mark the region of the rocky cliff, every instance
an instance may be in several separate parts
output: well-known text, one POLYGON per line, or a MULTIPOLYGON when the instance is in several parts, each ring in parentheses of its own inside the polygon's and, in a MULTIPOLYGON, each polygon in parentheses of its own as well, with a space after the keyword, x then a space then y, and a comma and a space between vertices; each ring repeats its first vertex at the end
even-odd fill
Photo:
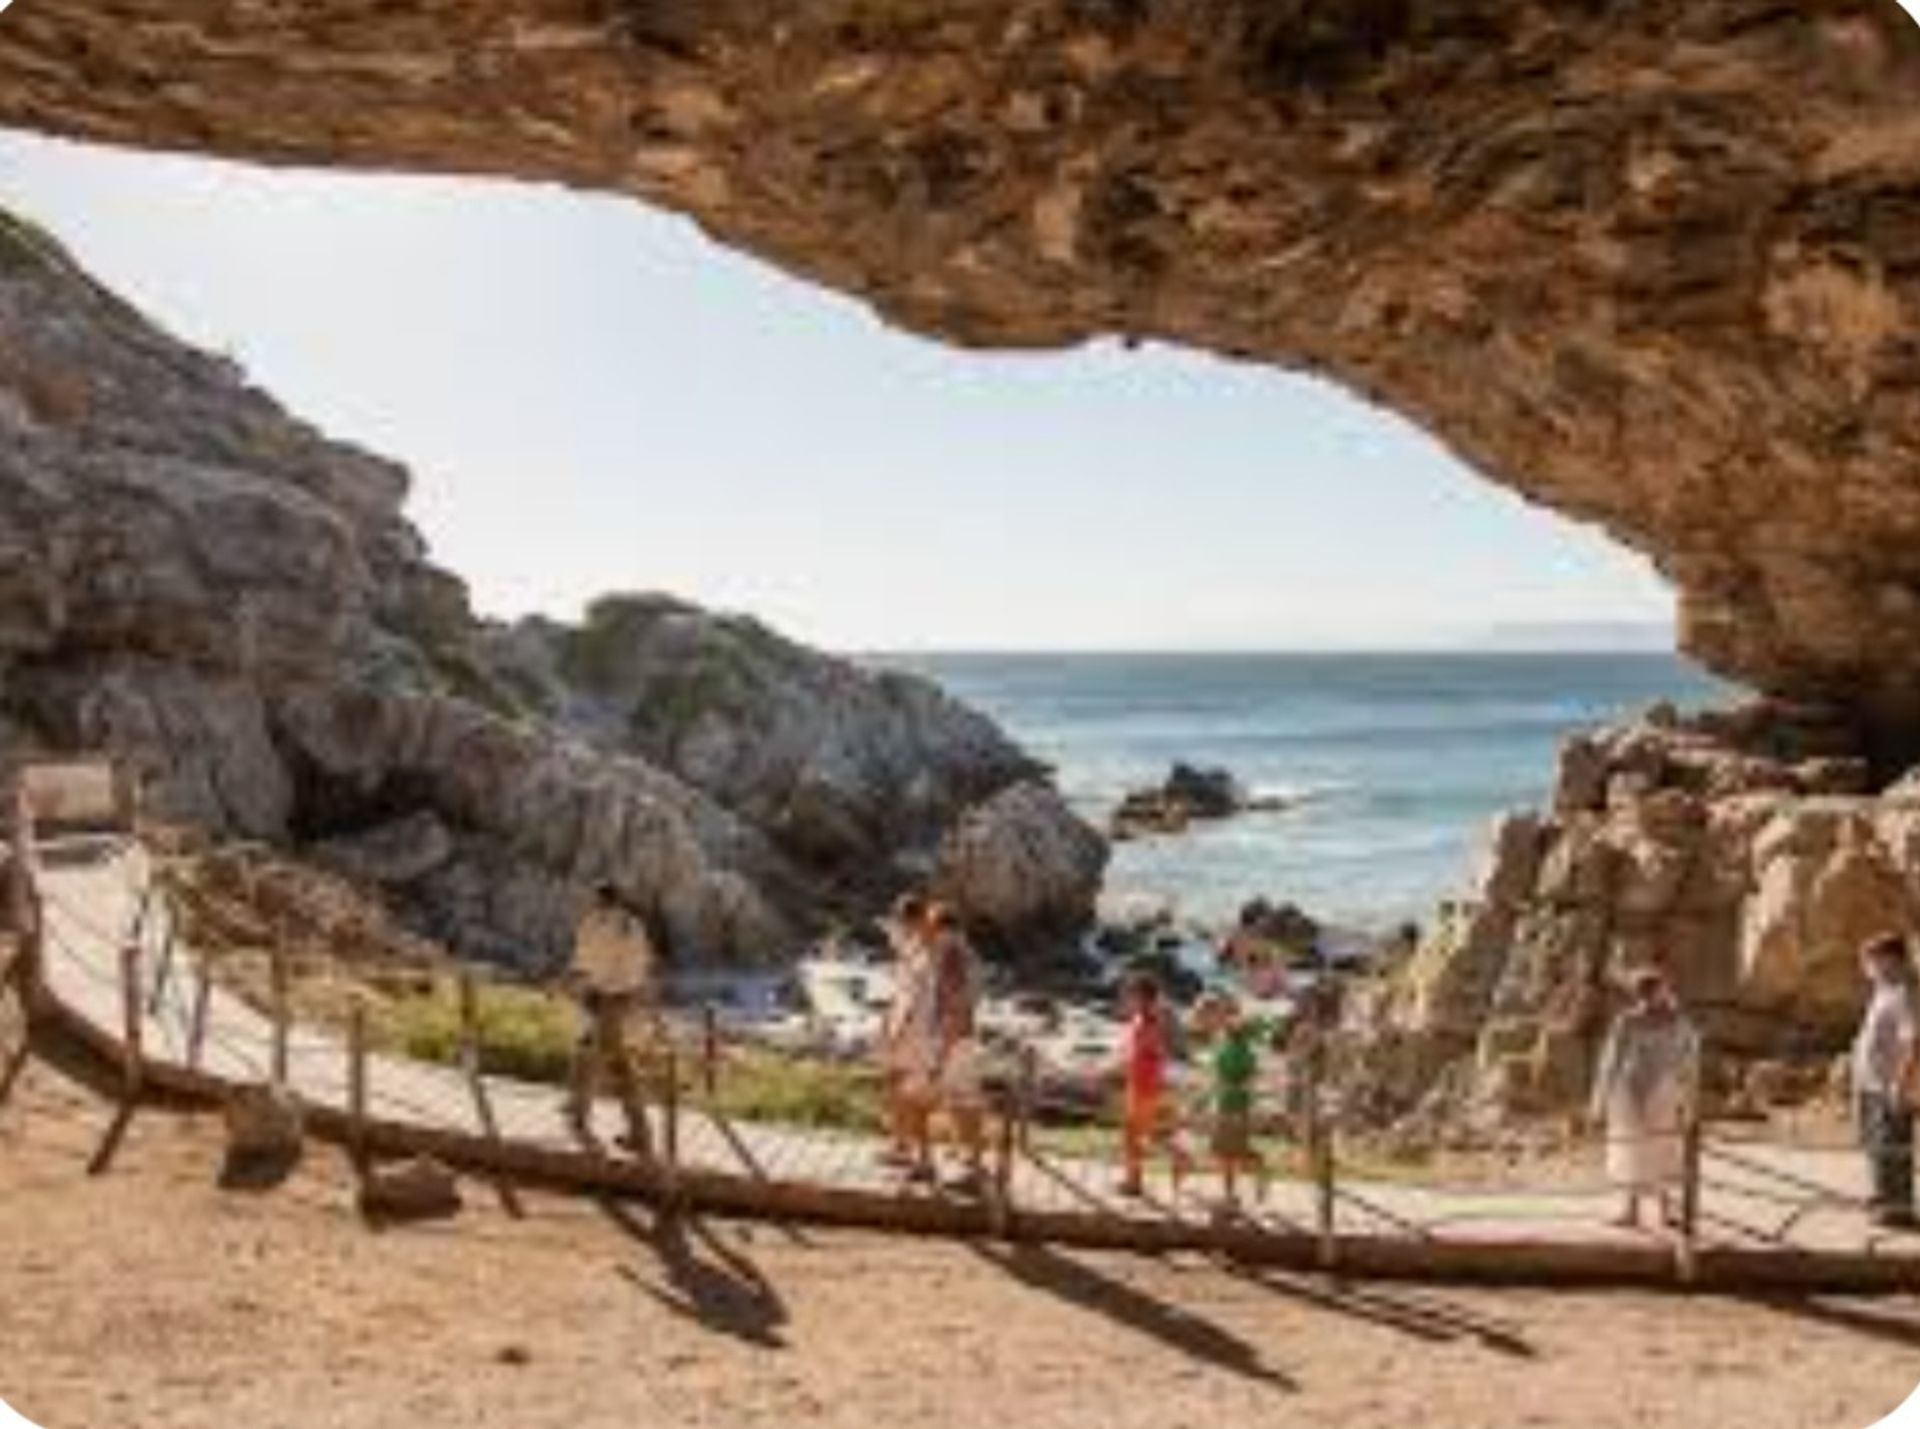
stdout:
POLYGON ((1686 717, 1664 706, 1626 727, 1572 738, 1564 747, 1551 810, 1508 816, 1495 829, 1472 896, 1446 908, 1417 951, 1362 1012, 1370 1024, 1376 1117, 1391 1120, 1428 1101, 1430 1111, 1471 1106, 1494 1120, 1505 1114, 1563 1110, 1579 1104, 1626 972, 1642 965, 1663 967, 1702 1028, 1717 1075, 1750 1062, 1790 1061, 1821 1068, 1846 1046, 1865 997, 1856 954, 1866 938, 1885 932, 1920 933, 1920 776, 1875 786, 1856 722, 1833 710, 1762 701, 1686 717))
POLYGON ((892 321, 966 345, 1053 346, 1111 333, 1320 372, 1419 421, 1493 479, 1646 551, 1680 590, 1685 645, 1718 670, 1776 694, 1837 699, 1872 713, 1880 742, 1907 746, 1920 710, 1920 343, 1920 31, 1893 0, 1208 0, 412 0, 261 5, 248 0, 32 0, 0 19, 0 121, 84 138, 280 161, 502 174, 626 192, 693 215, 717 238, 872 302, 892 321))
MULTIPOLYGON (((777 955, 826 917, 856 915, 904 883, 932 878, 948 831, 975 827, 1006 791, 1037 784, 1043 772, 986 720, 922 681, 818 655, 743 619, 719 618, 658 596, 602 601, 578 629, 541 621, 503 630, 474 619, 460 581, 434 566, 402 511, 408 477, 396 465, 324 438, 251 388, 232 365, 182 347, 97 285, 31 225, 0 214, 0 756, 106 747, 145 771, 153 812, 221 836, 295 846, 385 892, 417 924, 481 956, 538 964, 560 951, 583 884, 608 879, 659 910, 683 954, 719 958, 777 955)), ((1055 903, 1090 903, 1103 858, 1082 856, 1027 868, 1055 903)), ((983 925, 1015 943, 1031 928, 982 907, 983 925)))

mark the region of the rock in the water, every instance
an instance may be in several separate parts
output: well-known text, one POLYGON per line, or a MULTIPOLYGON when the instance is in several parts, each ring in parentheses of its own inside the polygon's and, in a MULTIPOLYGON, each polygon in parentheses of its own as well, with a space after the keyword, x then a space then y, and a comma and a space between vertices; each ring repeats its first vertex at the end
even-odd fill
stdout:
POLYGON ((1245 802, 1245 792, 1230 771, 1222 768, 1201 768, 1184 763, 1175 763, 1164 786, 1166 795, 1190 810, 1195 818, 1226 818, 1239 811, 1245 802))
POLYGON ((1271 798, 1254 801, 1231 772, 1220 768, 1203 768, 1178 761, 1160 785, 1130 792, 1111 816, 1108 833, 1117 841, 1148 835, 1182 833, 1195 821, 1224 819, 1255 808, 1267 810, 1285 807, 1285 800, 1271 798))
POLYGON ((1019 950, 1076 932, 1091 922, 1108 856, 1107 843, 1075 815, 1053 787, 1027 781, 997 795, 966 813, 943 843, 934 887, 953 904, 965 921, 992 942, 1019 950))
POLYGON ((1242 906, 1237 917, 1236 933, 1264 943, 1276 945, 1297 955, 1316 952, 1322 930, 1319 922, 1292 902, 1273 903, 1265 898, 1257 898, 1242 906))

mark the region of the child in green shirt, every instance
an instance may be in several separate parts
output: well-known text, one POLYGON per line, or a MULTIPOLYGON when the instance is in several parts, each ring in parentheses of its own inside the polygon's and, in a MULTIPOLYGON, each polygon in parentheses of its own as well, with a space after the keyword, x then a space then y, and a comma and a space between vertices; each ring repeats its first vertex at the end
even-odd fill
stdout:
POLYGON ((1218 1017, 1215 1046, 1211 1056, 1213 1126, 1211 1148, 1222 1178, 1226 1206, 1239 1207, 1238 1181, 1243 1171, 1258 1178, 1260 1195, 1264 1197, 1265 1164, 1254 1145, 1255 1088, 1260 1067, 1256 1044, 1261 1027, 1243 1014, 1230 1000, 1218 1017))

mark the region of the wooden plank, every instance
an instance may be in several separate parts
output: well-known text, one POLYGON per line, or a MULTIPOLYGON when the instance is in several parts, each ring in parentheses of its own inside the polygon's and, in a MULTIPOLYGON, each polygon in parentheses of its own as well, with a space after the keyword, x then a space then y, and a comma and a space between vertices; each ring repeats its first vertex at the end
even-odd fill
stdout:
POLYGON ((1676 1277, 1683 1286, 1695 1283, 1698 1273, 1700 1202, 1702 1159, 1702 1133, 1698 1114, 1689 1109, 1684 1128, 1681 1200, 1679 1233, 1675 1241, 1676 1277))

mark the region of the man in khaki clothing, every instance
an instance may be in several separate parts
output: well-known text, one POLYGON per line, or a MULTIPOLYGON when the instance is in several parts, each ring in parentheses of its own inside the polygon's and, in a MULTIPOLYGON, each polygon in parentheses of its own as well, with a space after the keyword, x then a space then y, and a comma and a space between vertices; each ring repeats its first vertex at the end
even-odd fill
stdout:
POLYGON ((651 1011, 655 1002, 657 953, 645 925, 625 907, 612 884, 601 884, 579 924, 569 978, 584 1015, 574 1060, 566 1106, 568 1120, 582 1139, 591 1139, 591 1111, 602 1071, 611 1072, 628 1123, 627 1146, 641 1155, 651 1155, 651 1145, 639 1083, 633 1072, 627 1044, 628 1027, 637 1014, 651 1011))

